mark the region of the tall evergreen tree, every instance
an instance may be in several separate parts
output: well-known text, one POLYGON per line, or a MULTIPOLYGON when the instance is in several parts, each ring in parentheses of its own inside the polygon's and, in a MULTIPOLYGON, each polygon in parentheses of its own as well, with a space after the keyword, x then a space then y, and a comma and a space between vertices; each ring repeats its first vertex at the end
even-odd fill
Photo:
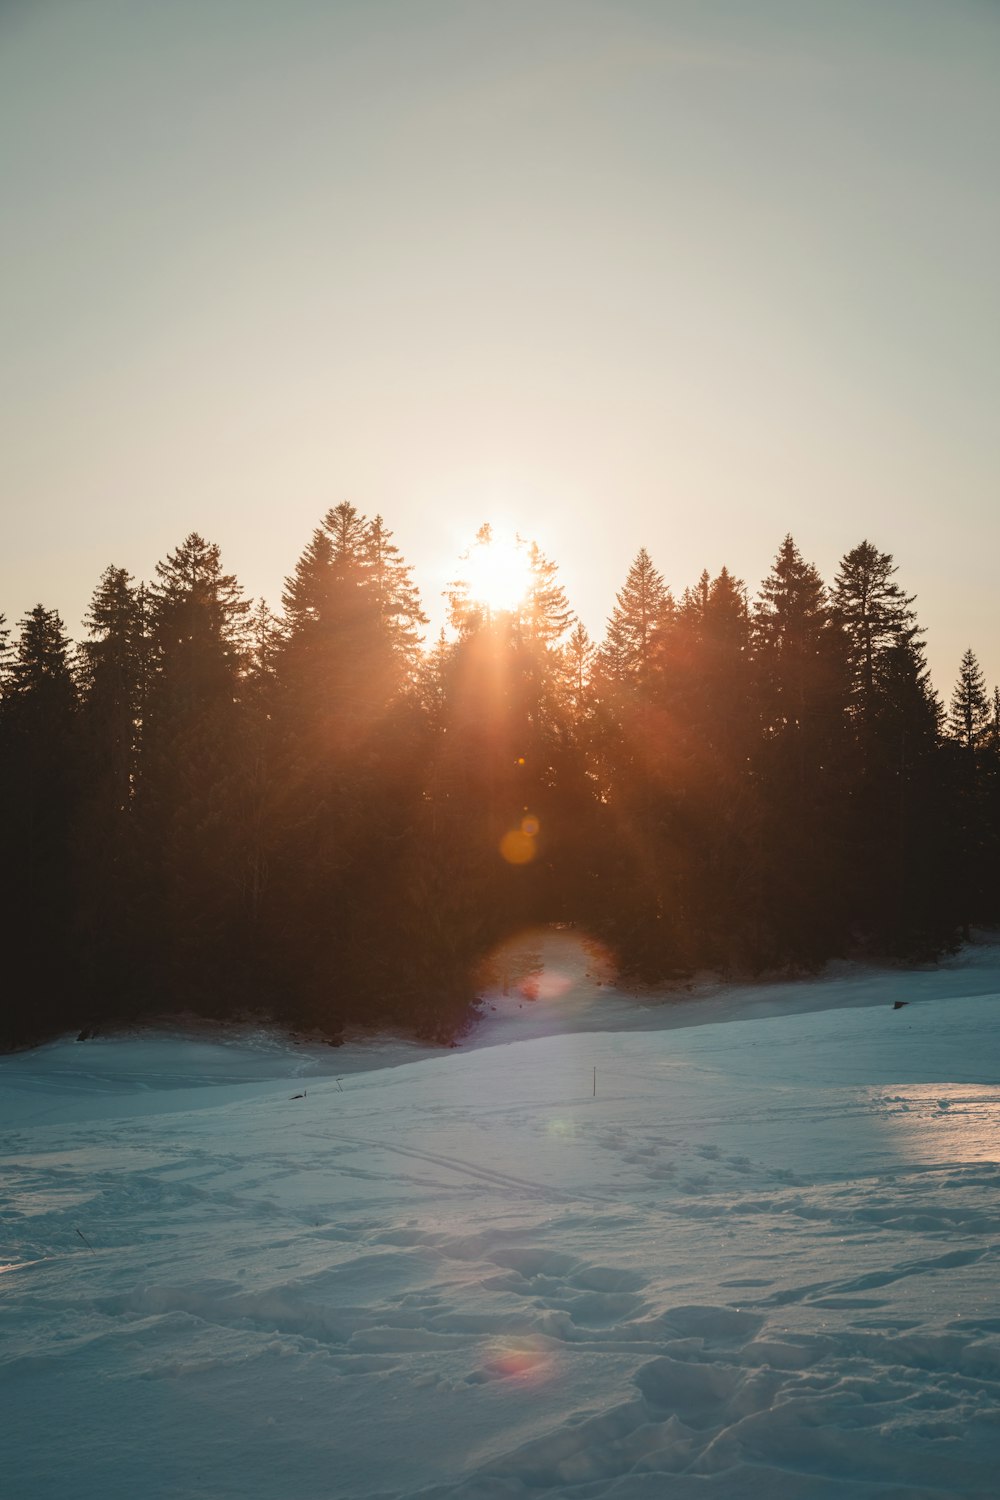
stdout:
POLYGON ((289 633, 299 632, 318 624, 324 612, 333 557, 333 546, 330 536, 322 525, 314 530, 309 542, 297 562, 294 571, 285 581, 282 598, 285 615, 285 627, 289 633))
POLYGON ((891 554, 881 553, 866 539, 842 557, 833 590, 833 604, 835 616, 845 632, 854 703, 862 715, 872 710, 879 671, 887 655, 901 639, 910 641, 917 633, 913 608, 914 596, 907 596, 894 580, 897 570, 891 554))
POLYGON ((66 1022, 73 1000, 70 979, 73 968, 72 894, 73 888, 72 831, 79 786, 76 691, 73 677, 70 644, 58 613, 38 604, 20 623, 20 634, 4 688, 0 744, 0 824, 4 831, 4 857, 0 865, 0 918, 6 930, 2 941, 7 1009, 0 1022, 0 1044, 46 1034, 66 1022))
POLYGON ((291 715, 308 721, 327 738, 363 740, 395 694, 414 676, 421 628, 427 623, 408 567, 380 516, 370 521, 345 502, 328 511, 285 585, 284 647, 278 657, 278 674, 291 715))
POLYGON ((285 587, 282 639, 275 658, 275 791, 267 816, 270 886, 264 922, 276 972, 290 971, 300 1020, 334 1030, 359 1009, 385 1003, 390 858, 399 858, 418 786, 420 710, 415 689, 420 629, 426 622, 410 572, 381 517, 371 521, 344 502, 326 513, 285 587))
POLYGON ((908 626, 879 657, 877 682, 861 741, 862 756, 852 787, 853 817, 848 825, 853 855, 852 887, 856 899, 855 922, 879 951, 897 952, 903 956, 927 955, 951 940, 955 930, 955 905, 949 893, 950 820, 940 764, 941 705, 933 688, 918 632, 908 626))
POLYGON ((427 623, 417 588, 412 579, 412 568, 404 560, 381 516, 377 515, 366 527, 362 552, 367 574, 366 587, 372 594, 380 626, 398 661, 411 674, 415 671, 419 655, 423 628, 427 623))
POLYGON ((760 956, 816 962, 835 949, 844 928, 847 879, 837 828, 847 794, 845 716, 848 687, 845 638, 831 611, 820 572, 805 560, 791 536, 786 535, 760 590, 753 618, 754 677, 759 730, 753 761, 763 823, 760 843, 758 937, 760 956))
POLYGON ((142 730, 143 760, 137 814, 150 865, 151 936, 154 959, 151 971, 171 1003, 220 1009, 246 994, 246 966, 253 958, 247 942, 243 887, 242 823, 236 812, 243 792, 240 754, 245 725, 243 682, 248 660, 247 619, 249 606, 234 575, 224 572, 219 547, 194 532, 156 568, 156 580, 149 592, 149 679, 142 730))
POLYGON ((657 637, 672 618, 674 607, 671 594, 644 546, 632 564, 608 622, 605 640, 598 654, 598 663, 602 675, 617 681, 642 680, 650 671, 657 637))
POLYGON ((996 742, 990 732, 991 706, 979 662, 970 647, 965 651, 952 695, 947 725, 951 754, 943 757, 950 774, 949 834, 949 893, 957 899, 959 921, 967 937, 972 922, 992 922, 996 917, 1000 903, 996 874, 1000 843, 1000 761, 993 750, 996 742))
POLYGON ((528 544, 527 559, 528 582, 525 597, 518 612, 522 636, 546 647, 554 646, 566 635, 574 621, 574 616, 558 573, 558 565, 544 555, 536 542, 528 544))
POLYGON ((151 723, 198 714, 208 705, 234 699, 234 689, 247 661, 246 623, 250 608, 234 575, 223 572, 219 545, 209 543, 197 533, 190 533, 180 546, 155 568, 156 582, 150 587, 149 610, 151 685, 149 708, 151 723))
POLYGON ((100 763, 91 773, 114 785, 114 803, 124 809, 135 791, 141 722, 143 718, 148 656, 145 628, 145 591, 136 587, 128 571, 110 565, 101 576, 84 621, 90 636, 79 646, 78 659, 86 730, 91 743, 91 752, 100 763))
POLYGON ((78 651, 81 692, 81 743, 83 782, 77 827, 78 930, 81 955, 80 982, 86 1004, 105 1015, 136 1005, 144 971, 143 946, 145 935, 145 871, 135 830, 134 807, 139 778, 141 729, 145 712, 148 654, 145 624, 145 591, 137 587, 125 569, 112 566, 105 570, 95 590, 85 622, 90 635, 78 651))
POLYGON ((756 860, 758 845, 756 791, 749 774, 756 724, 751 691, 753 683, 750 655, 751 621, 745 585, 724 567, 714 579, 704 572, 695 588, 686 590, 672 628, 662 642, 653 699, 661 706, 663 750, 659 801, 667 845, 683 823, 687 848, 683 881, 689 907, 686 940, 698 960, 737 965, 747 961, 754 898, 758 887, 756 860))
POLYGON ((763 581, 754 613, 754 643, 764 732, 769 736, 789 733, 798 736, 807 731, 829 689, 827 662, 831 637, 831 617, 825 587, 817 569, 805 561, 791 535, 785 535, 768 576, 763 581))
POLYGON ((985 679, 974 652, 968 647, 962 658, 959 674, 951 699, 948 729, 952 736, 970 753, 974 752, 987 730, 990 720, 990 703, 987 695, 985 679))
POLYGON ((647 977, 681 966, 690 924, 682 907, 676 771, 681 754, 676 720, 665 690, 665 656, 671 652, 677 627, 674 600, 644 547, 633 561, 608 622, 605 638, 597 652, 591 679, 591 770, 599 808, 592 889, 596 903, 590 915, 603 936, 619 949, 631 969, 647 977))

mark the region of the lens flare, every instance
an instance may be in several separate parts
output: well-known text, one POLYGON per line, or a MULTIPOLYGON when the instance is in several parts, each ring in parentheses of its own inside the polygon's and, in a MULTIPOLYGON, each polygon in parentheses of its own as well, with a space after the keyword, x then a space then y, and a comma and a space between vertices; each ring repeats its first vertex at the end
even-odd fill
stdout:
POLYGON ((530 863, 535 857, 536 853, 535 841, 540 829, 540 821, 534 814, 526 814, 521 821, 519 827, 507 831, 500 842, 499 849, 502 857, 510 864, 519 865, 530 863))
POLYGON ((543 1379, 550 1373, 552 1362, 551 1356, 545 1345, 538 1339, 526 1338, 497 1343, 484 1363, 484 1369, 494 1377, 526 1381, 543 1379))
POLYGON ((510 865, 523 865, 531 862, 535 857, 536 851, 535 840, 533 836, 519 828, 510 830, 504 835, 500 842, 499 849, 501 855, 510 865))
MULTIPOLYGON (((516 1001, 515 1009, 529 1002, 551 1003, 570 1008, 592 1006, 600 989, 615 979, 614 957, 604 946, 574 924, 565 922, 523 929, 512 934, 483 956, 477 972, 477 987, 495 991, 496 998, 513 997, 516 1001)), ((517 829, 522 838, 529 839, 517 829)))

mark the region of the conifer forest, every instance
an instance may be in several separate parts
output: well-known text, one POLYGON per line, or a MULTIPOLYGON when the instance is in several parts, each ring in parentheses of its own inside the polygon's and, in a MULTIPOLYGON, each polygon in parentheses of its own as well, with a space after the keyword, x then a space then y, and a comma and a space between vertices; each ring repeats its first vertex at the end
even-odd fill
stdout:
POLYGON ((286 581, 280 615, 247 599, 214 545, 191 533, 144 584, 114 565, 96 583, 81 641, 73 645, 56 610, 39 604, 20 620, 0 621, 0 873, 5 977, 0 1046, 178 1011, 219 1018, 253 1014, 337 1040, 348 1023, 387 1025, 444 1041, 460 1032, 476 993, 478 966, 497 941, 531 923, 574 922, 608 946, 624 974, 640 982, 677 979, 706 968, 724 975, 811 971, 836 955, 931 959, 1000 915, 1000 692, 988 689, 971 648, 947 704, 931 687, 917 615, 889 554, 862 540, 825 581, 787 535, 756 593, 724 569, 673 594, 645 549, 635 555, 600 642, 576 619, 554 563, 529 541, 521 544, 525 583, 516 605, 492 608, 474 589, 475 550, 492 545, 485 526, 449 591, 450 629, 426 647, 421 597, 388 528, 344 502, 325 514, 286 581))

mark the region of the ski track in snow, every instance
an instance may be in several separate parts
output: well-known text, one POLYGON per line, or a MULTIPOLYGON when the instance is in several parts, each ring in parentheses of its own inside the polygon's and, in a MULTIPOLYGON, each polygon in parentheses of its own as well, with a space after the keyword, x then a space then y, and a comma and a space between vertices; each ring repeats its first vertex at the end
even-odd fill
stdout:
POLYGON ((721 1023, 686 1026, 619 999, 622 1027, 563 937, 543 957, 570 975, 579 1007, 536 1006, 497 994, 481 1042, 454 1053, 375 1051, 390 1066, 261 1038, 155 1037, 61 1044, 0 1061, 0 1474, 17 1500, 323 1496, 378 1500, 593 1500, 992 1497, 1000 1491, 1000 1165, 1000 949, 976 950, 964 964, 918 975, 853 975, 785 989, 786 1015, 762 989, 746 992, 752 1021, 734 1020, 740 993, 706 999, 721 1023), (892 989, 917 999, 893 1013, 892 989))

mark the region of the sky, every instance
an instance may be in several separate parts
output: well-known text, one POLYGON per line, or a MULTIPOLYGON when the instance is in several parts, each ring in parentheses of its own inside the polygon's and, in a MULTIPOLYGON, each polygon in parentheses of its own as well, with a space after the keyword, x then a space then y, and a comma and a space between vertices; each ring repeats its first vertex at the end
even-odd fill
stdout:
POLYGON ((936 684, 947 696, 966 645, 975 648, 991 685, 1000 680, 997 596, 1000 355, 1000 4, 990 0, 369 0, 0 0, 0 169, 4 208, 0 320, 0 608, 12 623, 39 601, 58 609, 75 636, 99 573, 112 561, 142 578, 194 528, 217 543, 249 593, 278 604, 282 583, 325 510, 343 500, 386 517, 437 625, 458 556, 484 519, 520 530, 559 563, 572 604, 598 637, 635 552, 644 544, 675 592, 725 564, 755 591, 787 531, 830 581, 842 554, 866 537, 896 558, 899 582, 916 597, 936 684))

